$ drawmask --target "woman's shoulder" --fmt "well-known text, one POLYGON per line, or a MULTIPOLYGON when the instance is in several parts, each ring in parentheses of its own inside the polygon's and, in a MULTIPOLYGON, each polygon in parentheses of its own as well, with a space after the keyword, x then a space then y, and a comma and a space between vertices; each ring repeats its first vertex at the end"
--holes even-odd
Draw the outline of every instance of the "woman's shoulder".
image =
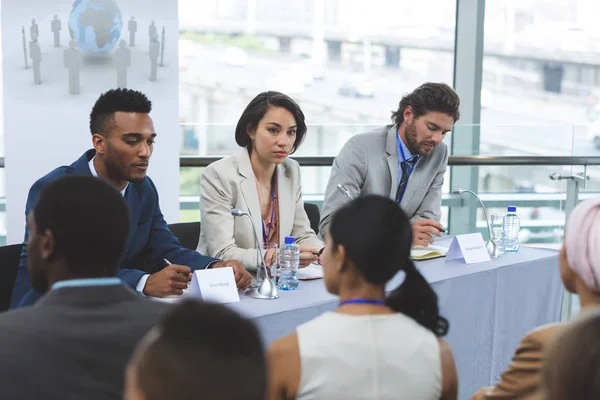
POLYGON ((526 348, 543 348, 547 344, 563 325, 559 323, 553 323, 538 327, 529 332, 522 338, 519 348, 522 350, 526 348))
POLYGON ((290 353, 297 351, 298 347, 298 339, 297 334, 298 333, 294 332, 288 335, 275 340, 271 343, 268 349, 268 355, 273 358, 284 357, 290 353))
POLYGON ((289 157, 288 157, 284 160, 283 165, 286 170, 289 170, 296 171, 300 169, 300 165, 299 165, 298 161, 295 160, 289 157))
POLYGON ((238 155, 231 155, 222 158, 208 165, 204 170, 203 175, 207 173, 210 175, 223 176, 231 175, 232 171, 236 171, 238 163, 238 155))
POLYGON ((215 169, 224 168, 222 167, 237 165, 239 156, 238 154, 234 154, 232 155, 226 156, 210 164, 207 168, 215 169))

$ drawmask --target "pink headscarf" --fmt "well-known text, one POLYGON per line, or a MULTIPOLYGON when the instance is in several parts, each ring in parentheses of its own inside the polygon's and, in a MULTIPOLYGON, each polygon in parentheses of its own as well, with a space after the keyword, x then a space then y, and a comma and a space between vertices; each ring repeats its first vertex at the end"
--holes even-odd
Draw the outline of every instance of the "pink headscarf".
POLYGON ((565 246, 567 261, 571 269, 583 280, 587 287, 597 292, 600 292, 600 198, 594 198, 585 201, 580 204, 574 209, 569 217, 565 230, 565 246))

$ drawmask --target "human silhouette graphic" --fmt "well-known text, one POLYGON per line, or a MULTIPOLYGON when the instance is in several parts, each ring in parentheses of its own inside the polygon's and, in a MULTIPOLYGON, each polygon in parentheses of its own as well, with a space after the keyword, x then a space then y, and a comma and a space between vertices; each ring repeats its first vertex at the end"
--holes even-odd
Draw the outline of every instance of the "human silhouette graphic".
POLYGON ((37 39, 39 38, 34 33, 31 37, 29 52, 32 63, 34 82, 36 84, 41 84, 41 68, 40 64, 42 59, 41 53, 41 49, 37 39))
POLYGON ((25 29, 23 25, 22 28, 22 44, 24 55, 24 59, 25 69, 28 69, 29 67, 28 62, 27 43, 25 29))
POLYGON ((151 66, 150 81, 156 81, 157 77, 157 69, 160 52, 160 44, 158 40, 158 35, 154 34, 151 38, 150 45, 150 56, 151 66))
POLYGON ((35 34, 36 38, 39 38, 39 27, 37 23, 35 18, 34 17, 31 21, 30 32, 30 36, 33 40, 33 37, 35 34))
POLYGON ((131 65, 131 50, 127 48, 127 44, 125 40, 121 40, 119 43, 119 48, 115 52, 114 58, 117 74, 117 88, 127 88, 127 75, 128 69, 131 65))
POLYGON ((133 15, 128 23, 128 28, 130 36, 129 37, 129 46, 131 47, 135 47, 135 36, 137 32, 137 30, 138 24, 134 17, 133 15))
POLYGON ((80 94, 80 74, 82 58, 82 55, 79 49, 77 49, 77 43, 74 39, 69 42, 69 47, 64 52, 64 67, 68 69, 69 81, 69 94, 80 94))
POLYGON ((51 31, 53 32, 54 38, 54 47, 60 47, 60 32, 62 28, 62 24, 60 18, 59 20, 57 15, 54 15, 53 19, 51 22, 51 31))
POLYGON ((165 40, 165 28, 163 25, 162 31, 160 45, 160 66, 163 67, 164 65, 164 60, 165 40))
POLYGON ((156 21, 152 20, 150 25, 149 26, 149 34, 148 32, 149 38, 149 50, 150 50, 152 39, 156 34, 157 36, 157 27, 155 26, 155 22, 156 21))

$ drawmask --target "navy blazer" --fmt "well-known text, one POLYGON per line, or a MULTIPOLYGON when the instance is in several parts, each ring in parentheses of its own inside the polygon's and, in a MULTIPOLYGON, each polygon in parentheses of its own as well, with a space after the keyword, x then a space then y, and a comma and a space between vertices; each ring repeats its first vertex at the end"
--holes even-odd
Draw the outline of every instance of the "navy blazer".
MULTIPOLYGON (((157 190, 151 179, 147 176, 142 182, 130 183, 126 191, 125 196, 129 211, 130 227, 128 242, 121 260, 117 276, 135 290, 139 279, 145 274, 150 274, 161 270, 164 266, 164 258, 168 259, 171 263, 189 266, 192 270, 203 269, 213 262, 218 260, 202 255, 196 251, 184 248, 176 237, 169 229, 160 209, 157 190)), ((88 151, 70 166, 62 166, 49 173, 34 183, 29 192, 25 213, 26 217, 37 203, 41 190, 53 181, 65 176, 72 175, 92 176, 89 166, 89 162, 95 155, 94 149, 88 151)), ((31 289, 27 267, 27 244, 29 232, 26 226, 23 248, 11 300, 11 308, 34 304, 41 295, 31 289)))

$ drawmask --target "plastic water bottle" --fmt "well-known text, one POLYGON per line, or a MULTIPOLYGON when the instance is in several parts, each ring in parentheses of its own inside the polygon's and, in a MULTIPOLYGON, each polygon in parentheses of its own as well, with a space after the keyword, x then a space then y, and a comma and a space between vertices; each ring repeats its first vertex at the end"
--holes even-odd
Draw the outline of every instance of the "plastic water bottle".
POLYGON ((516 252, 520 249, 518 234, 519 236, 520 224, 520 220, 516 213, 516 206, 508 206, 508 213, 504 216, 503 221, 503 240, 504 248, 505 252, 516 252))
POLYGON ((278 286, 280 290, 297 290, 299 282, 297 277, 299 264, 300 254, 299 247, 295 243, 295 238, 289 236, 285 238, 285 244, 280 253, 280 274, 278 286))

